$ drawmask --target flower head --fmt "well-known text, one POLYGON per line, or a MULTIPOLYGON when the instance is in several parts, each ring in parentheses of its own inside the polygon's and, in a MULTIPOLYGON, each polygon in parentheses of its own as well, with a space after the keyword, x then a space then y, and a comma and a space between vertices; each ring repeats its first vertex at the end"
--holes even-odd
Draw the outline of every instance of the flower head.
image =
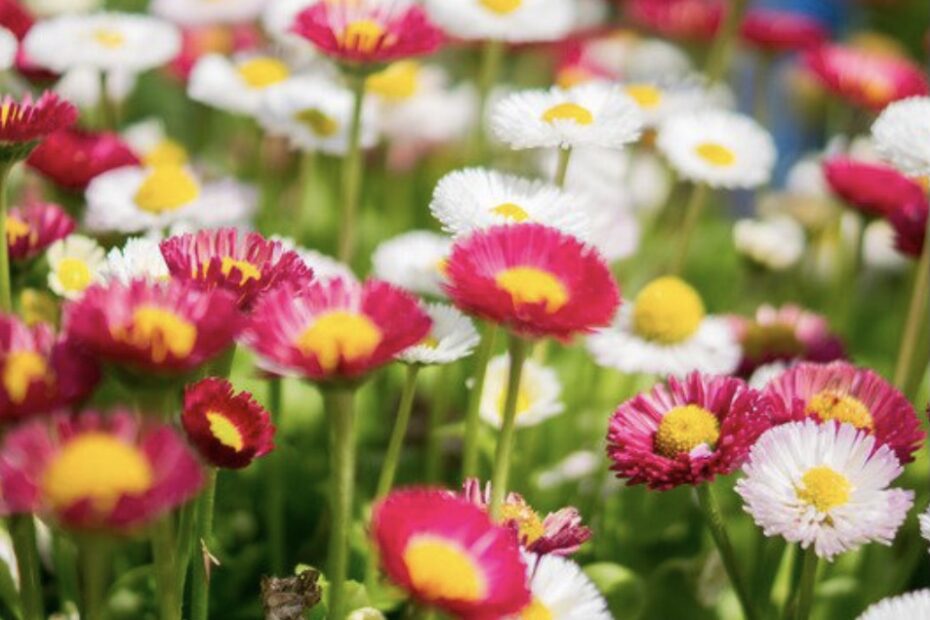
POLYGON ((23 160, 37 145, 43 139, 50 134, 73 124, 77 118, 77 109, 71 104, 58 98, 56 94, 46 91, 36 101, 27 93, 19 102, 10 95, 6 95, 0 98, 0 163, 23 160))
POLYGON ((121 410, 104 415, 95 411, 87 411, 75 416, 57 414, 49 419, 28 422, 5 435, 0 456, 0 484, 8 510, 12 513, 33 513, 52 518, 67 528, 85 530, 125 531, 145 525, 196 495, 202 483, 202 474, 194 456, 179 435, 168 425, 142 425, 130 412, 121 410))
POLYGON ((113 248, 107 255, 103 275, 106 280, 116 279, 126 284, 135 279, 143 279, 154 282, 167 280, 171 277, 168 268, 158 242, 144 237, 129 238, 122 248, 113 248))
POLYGON ((592 581, 578 565, 570 560, 552 555, 539 555, 528 553, 523 556, 527 566, 527 577, 532 597, 531 602, 517 614, 508 616, 506 620, 524 620, 542 618, 557 620, 610 620, 614 617, 609 610, 606 601, 592 581))
POLYGON ((824 176, 833 191, 848 204, 869 216, 878 217, 889 216, 904 205, 913 202, 927 202, 925 190, 920 184, 904 175, 892 167, 877 163, 858 161, 852 158, 843 156, 835 156, 823 161, 824 176))
POLYGON ((442 284, 445 278, 447 263, 453 242, 449 237, 431 231, 421 230, 412 230, 387 240, 377 246, 372 256, 373 272, 375 277, 420 295, 435 297, 443 297, 442 284))
POLYGON ((790 268, 800 262, 806 246, 806 237, 802 225, 791 216, 780 214, 759 219, 740 219, 733 225, 733 241, 736 251, 756 264, 774 271, 782 271, 790 268))
POLYGON ((761 50, 768 52, 789 52, 818 46, 829 38, 829 32, 821 22, 801 12, 756 8, 747 12, 741 25, 741 34, 744 41, 761 50))
POLYGON ((73 234, 65 238, 55 242, 48 248, 47 257, 49 265, 48 284, 50 289, 58 295, 67 299, 78 299, 88 287, 103 280, 102 271, 105 261, 104 249, 93 239, 79 234, 73 234))
POLYGON ((154 0, 150 5, 150 12, 157 16, 183 26, 213 26, 221 24, 239 24, 254 21, 258 18, 266 4, 266 0, 225 0, 221 2, 214 0, 154 0))
POLYGON ((868 607, 856 620, 899 620, 912 619, 916 620, 920 618, 930 617, 930 589, 923 589, 914 591, 901 595, 886 598, 868 607))
POLYGON ((925 137, 930 134, 930 97, 912 97, 893 103, 885 108, 872 127, 872 134, 877 150, 896 167, 906 174, 919 175, 930 175, 930 147, 925 137))
POLYGON ((448 364, 469 356, 480 341, 478 333, 470 319, 452 306, 438 303, 426 304, 425 309, 433 324, 427 336, 419 343, 400 352, 396 358, 407 364, 420 364, 425 365, 448 364))
POLYGON ((926 235, 929 205, 927 199, 923 199, 905 204, 900 208, 891 213, 888 219, 894 229, 895 235, 895 245, 901 253, 917 258, 921 255, 926 239, 926 235))
POLYGON ((238 114, 251 115, 257 114, 270 89, 278 88, 292 76, 291 69, 283 60, 273 56, 257 54, 244 54, 232 59, 216 53, 206 55, 199 59, 193 68, 188 81, 188 94, 194 100, 216 108, 238 114))
POLYGON ((483 509, 447 491, 427 489, 409 489, 394 492, 374 507, 372 521, 372 532, 384 570, 392 581, 408 592, 420 603, 438 608, 455 616, 468 618, 498 617, 518 612, 531 601, 525 581, 526 567, 521 557, 519 547, 511 529, 494 523, 483 509))
POLYGON ((185 388, 181 421, 187 436, 205 461, 218 468, 240 469, 249 465, 255 458, 263 456, 272 450, 275 430, 268 412, 247 392, 234 393, 232 385, 227 380, 210 377, 185 388))
POLYGON ((129 146, 115 133, 95 133, 78 129, 63 129, 51 134, 32 152, 27 161, 28 166, 59 186, 71 190, 84 190, 94 178, 108 171, 125 166, 133 166, 139 164, 139 159, 129 146))
POLYGON ((0 72, 7 70, 14 66, 18 50, 19 43, 15 34, 0 24, 0 72))
POLYGON ((518 334, 531 337, 551 336, 565 341, 577 333, 586 333, 609 323, 620 303, 619 290, 608 268, 596 251, 570 236, 537 223, 494 227, 474 233, 454 246, 446 268, 448 276, 445 288, 452 301, 465 311, 504 325, 518 334))
MULTIPOLYGON (((562 399, 562 384, 555 369, 543 365, 532 359, 527 359, 524 363, 516 406, 516 416, 515 423, 518 428, 534 426, 565 411, 562 399)), ((509 357, 507 353, 494 358, 488 363, 484 387, 482 392, 479 411, 482 419, 497 429, 501 428, 508 387, 509 367, 509 357)))
POLYGON ((782 425, 768 430, 752 447, 747 464, 743 468, 745 477, 737 482, 736 491, 744 499, 744 507, 767 536, 781 536, 806 548, 812 546, 819 557, 831 560, 837 555, 873 541, 889 544, 913 503, 913 491, 886 488, 903 470, 890 446, 876 444, 876 438, 851 425, 830 421, 821 425, 811 419, 782 425))
POLYGON ((46 203, 34 203, 11 209, 6 217, 6 232, 9 255, 13 261, 23 261, 31 259, 39 255, 53 243, 70 235, 74 230, 76 225, 73 219, 58 205, 46 203))
POLYGON ((575 23, 576 7, 572 0, 427 0, 426 7, 431 18, 449 34, 456 38, 469 41, 484 40, 505 41, 513 43, 528 42, 555 41, 567 36, 575 23), (546 19, 539 19, 542 14, 546 19))
POLYGON ((721 0, 631 0, 627 5, 627 11, 632 20, 662 35, 676 39, 705 41, 711 39, 716 35, 723 20, 725 5, 721 0))

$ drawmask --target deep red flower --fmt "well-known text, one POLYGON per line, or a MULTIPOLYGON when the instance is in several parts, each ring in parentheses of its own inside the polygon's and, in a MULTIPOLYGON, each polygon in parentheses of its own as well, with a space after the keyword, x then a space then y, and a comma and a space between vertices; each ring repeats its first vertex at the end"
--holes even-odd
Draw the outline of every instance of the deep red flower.
POLYGON ((835 156, 823 161, 824 175, 832 190, 847 203, 869 216, 880 217, 889 215, 904 205, 916 201, 927 201, 923 187, 890 166, 878 163, 858 161, 846 156, 835 156))
POLYGON ((61 187, 72 190, 84 190, 95 177, 106 172, 120 167, 138 165, 140 160, 127 144, 115 133, 96 133, 75 128, 69 128, 52 133, 33 151, 27 160, 27 165, 61 187))
POLYGON ((806 49, 822 44, 830 37, 828 31, 818 20, 799 12, 759 8, 748 11, 741 26, 741 35, 744 40, 759 49, 770 52, 787 52, 806 49))
POLYGON ((725 4, 720 0, 630 0, 627 4, 627 11, 631 20, 658 33, 675 39, 707 41, 715 36, 722 22, 725 12, 725 4))
POLYGON ((904 254, 917 258, 921 255, 926 239, 926 235, 928 216, 928 201, 924 199, 906 204, 889 215, 888 219, 896 233, 895 241, 897 249, 904 254))
POLYGON ((47 91, 35 101, 28 93, 19 102, 10 95, 4 96, 0 102, 0 162, 23 159, 35 147, 37 142, 54 132, 72 125, 77 119, 78 111, 73 105, 60 99, 57 94, 47 91))
POLYGON ((59 205, 44 203, 34 203, 29 205, 11 209, 6 218, 6 232, 9 255, 12 261, 30 260, 40 254, 55 241, 65 238, 75 230, 76 223, 59 205))
POLYGON ((34 19, 27 9, 17 0, 0 0, 0 26, 4 27, 15 35, 17 39, 22 40, 34 24, 34 19))

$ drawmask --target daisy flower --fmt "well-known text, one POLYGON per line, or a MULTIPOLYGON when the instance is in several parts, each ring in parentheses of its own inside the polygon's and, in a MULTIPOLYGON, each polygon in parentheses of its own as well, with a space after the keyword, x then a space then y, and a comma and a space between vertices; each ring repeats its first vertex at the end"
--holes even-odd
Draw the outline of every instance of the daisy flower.
POLYGON ((312 43, 323 53, 340 61, 360 65, 385 63, 404 58, 430 54, 439 48, 443 41, 443 33, 431 23, 422 7, 408 0, 320 0, 297 15, 292 31, 312 43))
POLYGON ((105 415, 96 411, 86 411, 76 416, 57 414, 46 420, 36 420, 16 428, 5 435, 0 458, 0 483, 7 508, 11 514, 34 513, 54 520, 69 529, 108 531, 124 531, 140 528, 194 497, 202 485, 202 474, 195 457, 180 436, 168 424, 143 424, 129 411, 119 410, 105 415))
MULTIPOLYGON (((579 512, 573 507, 566 507, 542 517, 517 493, 509 492, 504 500, 501 512, 501 523, 513 529, 517 534, 520 544, 528 551, 542 555, 549 554, 567 556, 574 554, 592 535, 591 530, 583 525, 579 512)), ((491 483, 487 482, 483 487, 476 478, 469 478, 464 481, 461 496, 475 505, 487 510, 491 502, 492 490, 491 483)))
POLYGON ((146 167, 153 168, 166 165, 185 166, 190 162, 190 158, 184 146, 169 136, 161 119, 150 117, 132 124, 121 131, 121 136, 142 161, 146 167))
POLYGON ((579 204, 583 200, 550 184, 481 168, 470 168, 448 173, 437 183, 429 209, 447 233, 456 236, 464 236, 476 230, 489 228, 493 226, 524 222, 536 222, 585 240, 590 232, 585 209, 579 204))
POLYGON ((908 260, 906 256, 896 248, 896 233, 891 224, 885 220, 876 220, 866 225, 862 238, 862 256, 863 264, 866 268, 879 271, 900 272, 907 268, 908 260))
POLYGON ((921 536, 926 540, 924 541, 930 541, 930 508, 929 508, 918 517, 920 525, 921 536))
POLYGON ((415 293, 433 297, 440 297, 444 295, 442 287, 446 272, 447 262, 453 243, 448 237, 431 231, 415 230, 397 236, 381 243, 375 250, 372 256, 373 274, 378 278, 415 293))
POLYGON ((100 12, 91 14, 67 14, 39 22, 28 33, 23 43, 25 51, 35 63, 57 73, 63 73, 78 67, 92 68, 98 71, 138 73, 164 65, 180 52, 181 37, 177 28, 167 22, 147 15, 112 12, 100 12))
POLYGON ((38 143, 51 133, 70 126, 76 121, 78 113, 76 108, 68 102, 59 99, 55 93, 45 92, 35 101, 28 93, 20 100, 14 99, 12 95, 6 95, 0 98, 0 164, 22 160, 36 147, 38 143))
POLYGON ((621 404, 610 420, 607 438, 607 453, 612 462, 611 469, 629 484, 646 484, 653 489, 666 490, 682 484, 700 484, 712 480, 718 475, 727 475, 742 465, 752 445, 771 425, 768 410, 756 391, 751 389, 741 380, 730 377, 704 375, 695 372, 680 380, 670 377, 666 384, 658 384, 648 393, 641 394, 621 404))
POLYGON ((549 90, 532 90, 513 93, 497 102, 491 112, 491 127, 496 137, 515 149, 546 147, 571 148, 585 146, 596 146, 617 149, 638 139, 642 128, 642 117, 636 104, 619 90, 611 85, 597 82, 583 85, 567 90, 556 87, 549 90))
POLYGON ((912 175, 930 175, 930 145, 926 139, 930 132, 930 97, 913 97, 893 103, 885 108, 872 126, 871 133, 877 149, 881 155, 904 173, 912 175))
POLYGON ((124 284, 128 284, 135 279, 143 279, 151 282, 166 281, 171 277, 158 241, 151 239, 137 237, 128 239, 122 248, 113 248, 107 255, 103 275, 106 280, 117 280, 124 284))
POLYGON ((8 29, 0 26, 0 73, 13 67, 16 57, 19 45, 17 37, 8 29))
POLYGON ((266 239, 257 233, 240 234, 236 229, 224 228, 171 237, 160 243, 160 248, 169 271, 174 279, 188 280, 207 290, 220 288, 235 296, 240 308, 248 310, 262 294, 285 283, 300 287, 310 282, 312 274, 296 252, 286 249, 279 243, 266 239))
POLYGON ((905 204, 913 202, 927 201, 925 189, 920 184, 887 165, 859 160, 840 155, 828 158, 823 162, 824 176, 832 190, 850 206, 871 217, 881 217, 889 215, 905 204))
POLYGON ((26 162, 29 167, 62 188, 83 191, 94 178, 108 171, 125 166, 139 165, 140 160, 130 147, 116 133, 96 133, 79 129, 64 129, 49 135, 30 155, 26 162))
POLYGON ((68 339, 56 336, 48 325, 41 323, 30 328, 13 315, 0 315, 0 420, 6 422, 32 415, 50 413, 58 408, 75 404, 90 394, 99 382, 100 374, 96 362, 81 351, 68 339))
POLYGON ((659 127, 656 145, 675 171, 683 177, 697 183, 703 183, 716 188, 754 188, 769 182, 776 161, 776 150, 774 142, 767 130, 750 117, 722 110, 703 110, 691 113, 679 114, 668 119, 659 127))
POLYGON ((556 41, 568 35, 575 23, 576 5, 570 0, 427 0, 426 7, 431 18, 450 35, 458 39, 469 41, 485 40, 502 41, 513 43, 556 41), (542 14, 546 19, 539 19, 542 14))
POLYGON ((213 0, 153 0, 149 6, 149 11, 154 15, 182 26, 192 27, 197 26, 214 26, 220 24, 238 24, 255 21, 260 15, 267 0, 224 0, 220 2, 213 0))
POLYGON ((224 291, 202 291, 192 283, 172 280, 155 283, 137 279, 126 284, 116 281, 94 286, 87 290, 82 298, 65 306, 63 323, 66 333, 89 352, 107 363, 130 367, 138 372, 174 375, 190 371, 219 356, 231 346, 240 329, 242 322, 234 299, 224 291))
MULTIPOLYGON (((535 426, 563 412, 565 407, 561 400, 562 386, 557 373, 553 368, 542 365, 530 358, 524 362, 517 401, 515 424, 518 428, 535 426)), ((506 400, 510 362, 507 353, 492 359, 488 364, 479 412, 483 420, 499 430, 503 423, 503 412, 506 400)))
POLYGON ((262 360, 263 366, 283 375, 300 375, 317 382, 356 379, 391 361, 398 353, 422 341, 429 333, 431 320, 414 297, 385 282, 370 280, 363 284, 337 278, 324 283, 315 283, 298 291, 285 286, 267 292, 257 302, 242 339, 262 360))
POLYGON ((926 235, 929 205, 926 199, 908 203, 893 212, 888 219, 895 232, 895 245, 900 252, 909 256, 916 258, 921 255, 926 239, 926 235))
POLYGON ((6 216, 6 229, 7 243, 10 259, 15 262, 29 260, 39 255, 55 242, 65 238, 73 232, 76 225, 73 219, 58 205, 45 203, 34 203, 21 207, 13 207, 6 216))
POLYGON ((349 266, 326 254, 300 246, 291 238, 272 235, 269 240, 280 244, 284 249, 296 252, 308 269, 312 271, 314 281, 318 282, 337 278, 341 278, 350 281, 357 281, 356 277, 349 266))
POLYGON ((619 290, 606 264, 596 251, 571 236, 538 224, 519 224, 495 227, 474 233, 454 244, 446 269, 447 279, 444 287, 451 300, 463 311, 505 326, 519 336, 528 337, 550 336, 566 341, 577 333, 587 333, 610 322, 620 302, 619 290))
POLYGON ((755 8, 747 12, 743 19, 740 30, 743 41, 760 50, 769 53, 784 53, 816 47, 829 39, 829 32, 820 21, 804 13, 795 11, 755 8))
POLYGON ((803 58, 804 65, 823 87, 833 94, 859 106, 878 111, 895 101, 909 97, 928 95, 930 88, 921 68, 907 59, 837 44, 826 44, 807 52, 803 58))
POLYGON ((103 280, 102 271, 105 261, 105 251, 95 240, 82 235, 74 234, 55 242, 49 247, 46 256, 49 264, 48 287, 58 295, 67 299, 79 299, 88 287, 103 280))
POLYGON ((892 597, 886 598, 868 607, 856 620, 917 620, 921 618, 930 617, 930 589, 923 589, 892 597))
POLYGON ((724 17, 725 5, 721 0, 630 0, 626 6, 627 15, 635 22, 669 38, 693 41, 708 41, 716 36, 724 17))
POLYGON ((185 388, 181 422, 188 439, 207 463, 217 468, 238 469, 246 467, 256 458, 263 456, 272 450, 275 430, 269 413, 247 392, 234 393, 233 387, 226 379, 211 377, 202 380, 185 388))
POLYGON ((728 374, 738 367, 741 353, 739 346, 725 318, 706 315, 703 302, 696 290, 679 278, 667 276, 651 281, 638 294, 632 303, 622 307, 612 326, 598 331, 587 338, 586 346, 598 365, 614 368, 625 373, 646 373, 681 377, 697 370, 711 374, 728 374))
POLYGON ((666 119, 678 114, 716 106, 712 95, 699 78, 690 77, 686 79, 662 79, 634 81, 627 81, 620 85, 620 90, 634 102, 642 115, 645 127, 652 129, 656 128, 666 119))
POLYGON ((471 355, 480 340, 479 334, 470 319, 452 306, 437 303, 425 304, 425 310, 432 321, 431 329, 425 338, 419 343, 406 349, 397 355, 397 359, 405 363, 425 365, 448 364, 471 355))
POLYGON ((769 384, 765 392, 775 408, 777 417, 799 419, 810 417, 820 422, 835 421, 849 425, 875 437, 877 444, 889 446, 901 463, 910 463, 925 437, 915 410, 906 397, 878 374, 868 369, 861 369, 841 360, 826 364, 802 363, 791 368, 769 384))
POLYGON ((264 35, 255 22, 243 22, 235 24, 220 24, 189 26, 183 26, 181 50, 166 68, 169 74, 182 82, 187 82, 194 67, 201 57, 212 54, 219 54, 227 56, 260 50, 265 43, 264 35))
POLYGON ((499 617, 518 612, 532 600, 525 579, 526 568, 515 538, 509 528, 494 524, 484 510, 447 491, 427 489, 408 489, 394 492, 374 506, 372 520, 372 533, 383 568, 390 580, 407 592, 418 602, 458 617, 499 617))
POLYGON ((913 503, 913 491, 886 488, 903 470, 891 447, 877 444, 876 438, 849 425, 832 422, 821 424, 808 420, 781 425, 765 432, 751 449, 748 462, 743 469, 745 477, 737 482, 736 491, 744 500, 744 507, 767 536, 781 536, 805 549, 813 545, 816 556, 831 560, 837 555, 874 541, 889 545, 913 503))
POLYGON ((188 80, 187 91, 189 98, 215 108, 233 113, 251 116, 257 114, 268 91, 279 86, 291 77, 291 70, 285 62, 273 56, 250 54, 241 55, 231 59, 219 54, 209 54, 200 58, 194 66, 188 80))
POLYGON ((541 556, 532 553, 524 554, 524 560, 527 566, 527 578, 532 597, 531 602, 518 613, 506 617, 506 620, 523 620, 531 618, 545 618, 553 620, 612 620, 613 616, 609 610, 606 601, 592 581, 577 564, 564 558, 552 555, 541 556))
POLYGON ((733 225, 733 241, 736 251, 753 262, 773 271, 781 271, 789 269, 799 263, 807 244, 803 227, 792 217, 784 215, 777 215, 760 219, 740 219, 733 225))

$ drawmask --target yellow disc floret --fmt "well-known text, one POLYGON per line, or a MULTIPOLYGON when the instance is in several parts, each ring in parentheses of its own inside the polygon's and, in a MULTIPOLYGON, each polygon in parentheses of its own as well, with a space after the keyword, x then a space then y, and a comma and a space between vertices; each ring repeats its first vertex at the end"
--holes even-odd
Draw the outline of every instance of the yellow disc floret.
MULTIPOLYGON (((222 259, 221 273, 228 278, 234 269, 238 270, 241 275, 239 285, 244 285, 251 280, 260 280, 262 276, 261 270, 253 264, 247 261, 234 259, 225 255, 222 259)), ((205 273, 210 262, 206 261, 203 266, 203 270, 205 273)))
POLYGON ((662 98, 662 92, 657 88, 649 84, 629 84, 625 90, 626 94, 633 99, 640 108, 647 109, 652 109, 657 107, 661 104, 662 98))
POLYGON ((523 0, 479 0, 480 4, 490 11, 500 16, 511 14, 520 8, 523 4, 523 0))
POLYGON ((339 130, 340 126, 338 120, 328 115, 324 112, 316 108, 309 108, 299 112, 295 115, 295 119, 299 122, 305 125, 317 136, 323 138, 327 138, 336 134, 339 130))
POLYGON ((2 382, 8 397, 13 403, 22 403, 27 396, 30 386, 39 381, 49 382, 52 380, 49 371, 48 365, 44 357, 35 351, 24 350, 10 353, 6 358, 3 365, 2 382))
POLYGON ((6 217, 6 232, 8 243, 12 244, 23 238, 29 237, 34 239, 37 235, 31 228, 27 222, 15 216, 10 215, 6 217))
POLYGON ((639 292, 634 301, 632 320, 634 331, 643 338, 664 344, 675 344, 686 340, 696 332, 705 316, 704 305, 698 293, 689 285, 677 277, 666 276, 654 280, 639 292))
POLYGON ((290 72, 286 64, 276 58, 268 57, 257 57, 248 60, 238 65, 237 72, 247 86, 253 89, 264 89, 284 81, 290 76, 290 72))
POLYGON ((859 429, 870 431, 874 429, 874 420, 868 407, 858 399, 850 395, 834 390, 824 390, 811 397, 807 404, 807 413, 815 414, 822 420, 834 420, 844 423, 848 423, 859 429))
POLYGON ((146 166, 154 168, 164 166, 169 166, 180 167, 186 165, 189 160, 188 154, 185 148, 179 143, 166 137, 153 147, 146 151, 143 157, 143 161, 146 166))
POLYGON ((594 121, 594 116, 588 109, 576 103, 566 102, 548 108, 542 115, 542 120, 551 124, 557 121, 572 121, 579 125, 591 125, 594 121))
POLYGON ((192 174, 180 166, 165 165, 154 168, 142 182, 134 197, 135 204, 142 210, 156 215, 174 211, 191 203, 199 196, 200 191, 199 184, 192 174))
POLYGON ((545 533, 545 528, 542 520, 538 514, 534 510, 524 503, 520 502, 509 502, 504 504, 501 510, 501 522, 511 522, 517 526, 519 536, 524 545, 531 545, 541 538, 545 533))
POLYGON ((95 31, 92 38, 99 45, 108 49, 120 49, 126 42, 126 37, 119 30, 102 28, 95 31))
POLYGON ((732 165, 736 162, 736 155, 733 150, 721 144, 713 142, 704 142, 695 147, 695 152, 707 163, 717 167, 728 167, 732 165))
POLYGON ((523 222, 529 219, 529 215, 525 210, 515 203, 507 202, 496 206, 490 210, 491 212, 504 217, 515 222, 523 222))
POLYGON ((295 345, 304 355, 314 355, 324 372, 330 372, 338 367, 340 360, 351 362, 362 360, 370 356, 381 342, 383 335, 377 325, 366 316, 359 313, 339 310, 326 313, 320 316, 298 337, 295 345))
POLYGON ((834 508, 840 507, 849 501, 852 490, 852 486, 849 480, 842 474, 827 466, 815 466, 803 474, 801 484, 796 490, 797 497, 805 503, 824 513, 834 508))
POLYGON ((419 88, 420 65, 415 61, 406 60, 394 63, 382 71, 374 74, 368 78, 366 83, 368 90, 391 102, 399 102, 404 101, 414 96, 419 88))
POLYGON ((516 267, 500 271, 496 277, 496 283, 499 288, 509 293, 515 305, 534 304, 544 303, 546 312, 551 313, 556 312, 566 305, 569 299, 569 294, 564 284, 554 275, 546 271, 533 267, 516 267))
POLYGON ((142 306, 134 311, 131 323, 113 328, 112 335, 115 339, 139 349, 146 349, 150 351, 152 361, 158 363, 164 362, 169 353, 178 358, 184 358, 192 353, 197 337, 197 330, 195 325, 169 310, 155 306, 142 306))
POLYGON ((711 412, 699 406, 691 404, 673 408, 663 416, 655 435, 654 442, 654 448, 657 453, 668 458, 675 458, 682 453, 689 453, 697 447, 703 444, 712 449, 719 438, 720 427, 718 418, 711 412))
POLYGON ((244 446, 244 440, 242 434, 236 425, 226 416, 218 412, 210 411, 205 414, 210 428, 211 433, 218 442, 238 452, 242 450, 244 446))
POLYGON ((59 260, 55 268, 55 273, 63 289, 72 292, 80 292, 85 290, 90 284, 93 278, 92 273, 88 265, 84 260, 74 257, 67 257, 59 260))
POLYGON ((375 21, 371 20, 357 20, 347 24, 340 40, 341 45, 347 49, 354 50, 364 53, 370 53, 374 51, 385 35, 385 30, 382 25, 375 21))
POLYGON ((519 614, 519 620, 553 620, 554 616, 551 610, 537 597, 533 597, 529 605, 522 609, 519 614))
POLYGON ((484 576, 475 560, 463 549, 453 542, 432 535, 421 535, 412 537, 404 550, 403 559, 413 586, 427 598, 433 600, 479 601, 486 596, 488 585, 484 576))

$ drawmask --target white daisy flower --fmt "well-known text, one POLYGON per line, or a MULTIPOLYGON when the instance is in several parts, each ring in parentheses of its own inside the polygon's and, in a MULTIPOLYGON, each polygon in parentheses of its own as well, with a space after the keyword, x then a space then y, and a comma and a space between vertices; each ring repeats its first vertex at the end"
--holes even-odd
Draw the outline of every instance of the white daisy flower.
POLYGON ((50 17, 70 13, 84 13, 98 9, 104 4, 103 0, 26 0, 25 3, 30 11, 35 15, 41 17, 50 17))
POLYGON ((677 114, 713 107, 714 100, 705 86, 699 79, 693 77, 686 79, 664 79, 630 81, 620 84, 619 89, 636 104, 642 115, 646 128, 655 128, 665 120, 677 114))
POLYGON ((789 216, 782 215, 761 219, 740 219, 733 226, 733 241, 737 252, 763 267, 775 271, 785 270, 797 264, 802 256, 807 243, 802 225, 789 216))
POLYGON ((109 102, 121 103, 126 100, 135 88, 137 81, 137 75, 127 71, 114 71, 108 72, 103 81, 99 71, 89 67, 75 67, 64 74, 54 86, 53 90, 61 96, 80 108, 94 108, 99 105, 101 98, 101 93, 105 91, 109 102))
POLYGON ((761 390, 765 388, 770 382, 783 374, 791 365, 783 361, 777 361, 759 366, 752 374, 747 383, 754 389, 761 390))
POLYGON ((930 508, 929 508, 918 517, 920 525, 920 531, 922 536, 926 541, 930 542, 930 508))
POLYGON ((446 32, 456 38, 466 40, 489 40, 515 42, 534 42, 559 40, 569 33, 575 24, 575 0, 427 0, 426 7, 431 19, 446 32))
POLYGON ((26 52, 34 63, 61 74, 75 67, 89 67, 99 71, 140 72, 166 64, 181 51, 181 38, 178 29, 170 23, 147 15, 111 12, 66 15, 39 22, 31 29, 23 42, 26 52))
MULTIPOLYGON (((562 385, 556 372, 553 368, 542 365, 532 359, 527 359, 524 363, 516 407, 516 427, 534 426, 563 412, 564 408, 561 398, 562 385)), ((500 430, 507 393, 509 376, 509 354, 504 354, 494 358, 489 362, 479 409, 481 418, 494 427, 500 430)))
POLYGON ((85 225, 90 231, 134 233, 165 229, 176 224, 185 223, 208 228, 240 225, 250 218, 256 206, 257 196, 255 189, 229 178, 204 184, 190 168, 174 165, 162 165, 152 168, 132 166, 119 168, 98 176, 91 183, 86 191, 87 209, 85 213, 85 225))
POLYGON ((443 230, 454 236, 463 236, 477 230, 499 225, 526 222, 534 222, 555 228, 584 240, 589 237, 590 229, 584 199, 572 195, 551 184, 481 168, 469 168, 449 173, 437 183, 430 206, 430 211, 442 225, 443 230))
POLYGON ((887 220, 880 219, 870 223, 864 228, 862 241, 863 263, 866 267, 879 271, 900 272, 906 269, 911 261, 904 255, 897 250, 895 243, 896 232, 887 220))
POLYGON ((399 235, 380 244, 375 250, 372 256, 373 272, 376 277, 421 295, 445 297, 441 287, 444 276, 445 264, 452 246, 452 240, 446 236, 425 230, 416 230, 399 235))
POLYGON ((285 249, 295 251, 300 257, 306 266, 312 270, 314 281, 327 281, 338 278, 351 282, 358 282, 357 278, 349 266, 326 254, 301 246, 292 238, 273 235, 270 240, 280 243, 285 249))
POLYGON ((206 26, 221 24, 235 24, 255 21, 261 13, 268 0, 152 0, 149 6, 149 10, 152 14, 180 25, 189 27, 206 26))
POLYGON ((606 601, 594 584, 576 563, 568 559, 552 554, 540 555, 524 552, 524 560, 527 567, 527 577, 532 597, 530 604, 518 614, 505 617, 509 620, 516 620, 534 618, 545 618, 549 620, 612 620, 606 601))
POLYGON ((189 163, 189 155, 183 145, 168 136, 163 120, 156 118, 148 118, 137 122, 123 129, 120 135, 147 166, 154 167, 164 165, 172 165, 183 166, 189 163))
POLYGON ((549 90, 533 90, 514 93, 494 104, 491 117, 492 130, 499 139, 515 149, 546 147, 572 148, 582 146, 597 146, 616 149, 639 138, 642 127, 642 115, 634 102, 614 86, 601 83, 589 83, 567 90, 556 87, 549 90))
POLYGON ((18 41, 14 34, 5 28, 0 27, 0 72, 10 69, 14 64, 18 48, 18 41))
POLYGON ((102 274, 104 279, 127 283, 134 279, 141 278, 151 281, 167 280, 170 276, 169 271, 159 246, 159 242, 153 238, 138 237, 128 239, 122 248, 112 248, 106 256, 106 263, 102 274))
POLYGON ((587 239, 598 251, 605 260, 612 263, 628 258, 634 254, 639 247, 641 232, 640 224, 632 212, 626 200, 622 197, 615 197, 614 201, 601 203, 590 200, 586 200, 581 203, 587 214, 590 225, 591 232, 587 239))
POLYGON ((67 299, 78 299, 88 287, 103 280, 102 272, 105 265, 105 251, 95 240, 75 233, 54 243, 49 247, 46 255, 49 266, 48 286, 56 294, 67 299))
POLYGON ((868 607, 856 620, 923 620, 930 617, 930 589, 923 589, 897 596, 886 598, 868 607))
POLYGON ((656 146, 679 175, 694 182, 704 183, 714 188, 755 188, 768 182, 775 164, 776 151, 773 139, 766 129, 751 118, 740 114, 719 110, 708 109, 674 116, 662 123, 658 131, 656 146))
POLYGON ((291 32, 291 28, 300 12, 314 4, 317 0, 277 0, 273 2, 266 2, 261 15, 261 21, 263 28, 276 42, 293 43, 301 38, 291 32))
POLYGON ((471 319, 455 308, 445 304, 431 303, 425 305, 425 310, 433 321, 430 333, 422 342, 405 350, 397 355, 397 359, 405 363, 427 365, 448 364, 469 356, 477 345, 480 337, 471 319))
POLYGON ((666 275, 653 281, 641 290, 633 301, 621 307, 612 326, 598 331, 587 338, 586 347, 598 365, 613 368, 625 373, 640 373, 681 376, 697 370, 709 374, 729 374, 736 369, 741 358, 741 349, 726 318, 707 316, 702 299, 693 288, 678 278, 666 275))
POLYGON ((636 40, 628 54, 623 57, 622 73, 630 80, 683 79, 694 72, 689 55, 678 47, 662 39, 648 38, 649 39, 636 40))
POLYGON ((930 97, 912 97, 891 104, 885 108, 872 126, 872 135, 879 153, 896 167, 906 174, 917 176, 930 175, 930 97))
POLYGON ((187 92, 191 99, 222 110, 243 115, 257 115, 264 98, 270 90, 281 85, 291 77, 291 71, 287 64, 274 56, 250 54, 231 59, 219 54, 209 54, 199 59, 192 70, 188 83, 187 92))
POLYGON ((752 448, 747 463, 743 468, 745 477, 737 482, 736 491, 744 499, 744 507, 767 536, 779 535, 805 549, 813 545, 817 556, 831 560, 837 555, 873 541, 890 544, 913 503, 913 491, 888 489, 889 485, 903 470, 892 449, 885 445, 875 446, 875 437, 848 424, 824 423, 806 420, 777 426, 763 434, 752 448))
MULTIPOLYGON (((347 89, 319 76, 303 76, 289 81, 266 93, 258 112, 258 121, 269 134, 286 137, 293 147, 305 151, 318 151, 329 154, 342 155, 348 151, 349 132, 354 102, 352 93, 347 89)), ((369 148, 375 145, 378 139, 376 109, 370 100, 363 109, 360 141, 363 148, 369 148)))

